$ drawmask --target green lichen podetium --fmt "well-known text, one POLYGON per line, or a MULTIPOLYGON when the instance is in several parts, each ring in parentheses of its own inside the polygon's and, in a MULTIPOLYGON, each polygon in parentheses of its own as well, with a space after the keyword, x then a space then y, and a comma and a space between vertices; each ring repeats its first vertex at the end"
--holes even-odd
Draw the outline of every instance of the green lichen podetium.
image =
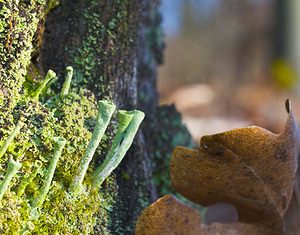
POLYGON ((1 201, 6 191, 7 190, 12 179, 16 174, 20 168, 21 168, 22 164, 18 162, 13 160, 14 159, 10 159, 8 163, 7 171, 5 176, 3 180, 0 184, 0 201, 1 201))
POLYGON ((63 96, 68 94, 70 89, 72 79, 73 75, 73 68, 70 66, 69 65, 66 69, 67 71, 67 75, 65 79, 65 81, 63 85, 63 87, 61 91, 61 95, 63 96))
POLYGON ((96 126, 91 139, 83 157, 82 158, 78 168, 77 173, 75 177, 73 182, 70 187, 70 192, 73 193, 80 189, 82 183, 87 171, 89 165, 98 146, 100 142, 109 123, 116 106, 110 102, 105 100, 99 102, 99 108, 96 126))
POLYGON ((110 150, 105 160, 95 171, 93 177, 93 187, 96 188, 100 186, 103 182, 120 163, 123 158, 131 145, 141 123, 145 116, 143 112, 135 110, 131 112, 123 112, 125 111, 119 113, 119 124, 118 129, 110 150))
POLYGON ((38 100, 41 93, 46 86, 50 81, 56 77, 56 73, 54 71, 50 70, 47 73, 45 78, 40 86, 33 92, 32 97, 34 100, 38 100))
POLYGON ((65 138, 61 137, 54 137, 53 139, 55 143, 54 150, 53 158, 51 159, 49 168, 47 170, 43 184, 41 188, 37 197, 33 199, 33 203, 32 204, 33 210, 37 208, 40 208, 46 198, 46 196, 49 191, 50 187, 54 174, 55 169, 62 151, 66 143, 66 142, 65 138))
POLYGON ((0 158, 4 155, 7 150, 7 149, 17 134, 19 134, 20 130, 24 125, 25 124, 21 121, 19 121, 16 126, 13 130, 12 132, 5 141, 1 148, 0 149, 0 158))
MULTIPOLYGON (((0 178, 4 180, 7 170, 7 162, 11 159, 17 159, 22 165, 17 174, 9 180, 8 190, 4 190, 5 194, 0 202, 0 234, 94 234, 95 223, 102 225, 97 227, 97 234, 108 234, 107 226, 108 220, 108 214, 116 196, 116 189, 113 182, 113 176, 107 177, 105 186, 98 190, 92 190, 93 171, 96 160, 89 160, 95 149, 88 154, 89 166, 85 174, 82 184, 87 186, 83 192, 73 197, 67 192, 78 173, 78 169, 90 142, 92 142, 92 135, 97 126, 98 107, 93 93, 85 89, 73 89, 79 92, 75 93, 69 89, 71 76, 69 68, 66 79, 67 85, 65 90, 47 100, 40 91, 48 89, 45 85, 43 89, 36 88, 32 91, 34 87, 21 97, 8 116, 0 112, 0 123, 9 123, 9 125, 0 125, 0 148, 4 149, 0 162, 0 178), (52 140, 56 135, 66 140, 65 146, 61 151, 59 159, 52 165, 53 157, 57 149, 57 144, 52 140), (21 122, 23 126, 21 130, 16 129, 21 122), (52 169, 51 178, 48 169, 52 169)), ((106 135, 97 150, 97 156, 99 156, 104 144, 110 141, 106 135)), ((112 111, 105 119, 109 122, 112 111)), ((105 103, 110 104, 109 100, 98 103, 105 103)), ((99 106, 101 113, 103 119, 103 110, 99 106)), ((99 144, 97 142, 93 148, 99 144)))
POLYGON ((29 176, 26 176, 22 179, 20 184, 18 188, 17 195, 20 199, 24 193, 26 188, 34 179, 37 175, 39 172, 40 174, 43 165, 41 161, 37 160, 34 164, 35 169, 31 172, 29 176))

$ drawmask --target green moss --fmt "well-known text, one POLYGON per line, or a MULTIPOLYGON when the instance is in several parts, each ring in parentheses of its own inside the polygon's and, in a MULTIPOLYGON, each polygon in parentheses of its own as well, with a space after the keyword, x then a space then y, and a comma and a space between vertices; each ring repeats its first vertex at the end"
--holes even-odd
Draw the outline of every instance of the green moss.
POLYGON ((22 91, 22 85, 25 79, 25 75, 27 70, 27 67, 30 61, 32 49, 32 40, 37 28, 38 22, 43 16, 43 10, 45 6, 43 2, 36 1, 32 0, 29 4, 22 0, 19 4, 16 4, 12 1, 5 1, 0 3, 0 16, 1 20, 0 25, 0 59, 1 57, 0 66, 0 90, 3 94, 5 99, 4 104, 0 107, 0 111, 3 113, 10 111, 15 105, 20 98, 22 91))
MULTIPOLYGON (((113 178, 109 177, 100 192, 91 189, 93 171, 95 163, 93 159, 84 179, 84 192, 74 197, 68 195, 68 189, 76 174, 77 168, 91 138, 95 123, 95 119, 98 111, 94 95, 86 89, 81 89, 78 94, 71 92, 65 95, 58 94, 42 103, 37 100, 32 99, 30 95, 24 96, 18 101, 11 115, 4 117, 4 123, 12 124, 0 127, 0 147, 4 144, 17 122, 21 121, 25 124, 12 141, 0 161, 0 174, 5 175, 8 160, 12 157, 22 163, 22 167, 12 180, 0 203, 0 210, 6 213, 0 213, 0 234, 17 234, 22 231, 37 234, 92 234, 96 223, 104 225, 97 228, 97 234, 108 234, 105 223, 108 223, 108 214, 113 203, 116 191, 113 178), (54 136, 61 136, 67 141, 59 159, 50 188, 42 205, 33 210, 32 200, 38 196, 44 181, 46 172, 52 159, 55 145, 53 140, 54 136)), ((105 140, 100 150, 107 147, 105 140)))
MULTIPOLYGON (((33 43, 39 22, 44 16, 46 1, 36 0, 22 1, 17 5, 5 0, 0 2, 0 42, 6 42, 0 45, 0 145, 1 147, 20 119, 25 124, 8 148, 5 154, 0 160, 0 180, 5 176, 8 158, 12 157, 21 162, 23 166, 13 179, 0 204, 0 234, 14 234, 20 231, 29 231, 34 234, 79 234, 92 232, 96 219, 98 225, 95 234, 108 234, 107 223, 114 223, 108 219, 111 207, 115 203, 116 191, 116 183, 114 177, 110 176, 104 183, 99 193, 90 190, 92 170, 105 155, 109 147, 116 123, 114 121, 97 151, 97 159, 93 159, 84 182, 87 192, 71 200, 66 192, 89 141, 94 127, 97 110, 94 95, 84 87, 91 89, 95 86, 93 90, 98 98, 112 98, 114 79, 132 71, 131 67, 124 63, 125 59, 129 58, 128 53, 132 53, 133 38, 136 32, 131 28, 138 28, 129 24, 131 15, 127 15, 132 2, 119 0, 112 2, 114 6, 109 13, 103 17, 104 1, 90 0, 84 11, 84 27, 86 31, 82 39, 82 45, 65 49, 71 54, 71 63, 75 68, 73 87, 66 97, 58 95, 50 97, 54 93, 46 87, 39 97, 41 102, 28 98, 39 85, 40 78, 39 71, 31 65, 32 71, 28 74, 28 67, 33 49, 33 43), (52 140, 54 136, 63 136, 67 142, 57 166, 49 193, 39 212, 39 219, 35 221, 32 215, 31 200, 36 197, 44 179, 45 171, 49 166, 54 146, 52 140), (112 64, 120 65, 117 69, 112 64), (28 76, 25 82, 26 72, 28 76)), ((47 9, 51 8, 51 4, 58 1, 52 0, 47 9)))

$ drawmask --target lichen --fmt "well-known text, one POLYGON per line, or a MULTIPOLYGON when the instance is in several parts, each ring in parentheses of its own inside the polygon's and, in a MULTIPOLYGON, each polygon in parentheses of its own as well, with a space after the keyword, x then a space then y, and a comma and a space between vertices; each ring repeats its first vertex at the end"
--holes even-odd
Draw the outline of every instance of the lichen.
MULTIPOLYGON (((93 171, 95 163, 93 158, 83 181, 84 190, 75 196, 69 193, 68 189, 72 183, 77 173, 78 168, 92 136, 92 131, 95 127, 98 110, 94 94, 85 89, 81 89, 78 94, 71 91, 62 94, 58 94, 47 100, 43 97, 36 96, 37 92, 41 95, 42 87, 46 87, 44 82, 42 85, 28 91, 28 96, 22 96, 13 109, 11 115, 1 117, 4 123, 11 123, 11 125, 0 127, 0 146, 5 146, 8 137, 10 141, 0 160, 0 178, 4 177, 8 160, 13 158, 22 163, 20 170, 11 178, 0 203, 0 234, 7 234, 29 233, 36 234, 92 234, 96 223, 99 219, 103 225, 107 222, 107 214, 115 196, 114 189, 106 190, 105 186, 99 190, 92 189, 93 171), (62 145, 57 146, 56 136, 60 136, 59 140, 64 140, 62 145), (16 127, 21 130, 16 132, 16 127)), ((100 234, 108 233, 104 225, 100 234)), ((113 179, 108 179, 108 184, 113 179)))
MULTIPOLYGON (((35 43, 36 37, 42 34, 43 28, 37 30, 45 14, 55 0, 46 1, 40 0, 22 1, 18 4, 12 5, 5 0, 0 2, 0 41, 5 43, 0 45, 1 66, 0 67, 0 145, 1 147, 19 120, 25 123, 19 134, 15 137, 0 162, 0 181, 4 177, 8 160, 11 156, 21 162, 23 166, 13 179, 0 204, 0 234, 10 234, 16 231, 30 231, 34 234, 74 234, 92 231, 96 220, 98 225, 94 233, 101 234, 109 233, 107 223, 113 223, 108 216, 115 201, 117 188, 114 176, 110 176, 101 186, 99 193, 92 191, 69 200, 66 193, 68 187, 72 181, 80 161, 86 149, 94 128, 97 111, 94 93, 97 98, 113 98, 115 80, 127 78, 124 74, 132 75, 132 65, 126 61, 133 61, 135 41, 137 30, 136 14, 128 14, 135 11, 136 4, 131 1, 124 1, 120 0, 110 3, 113 7, 106 9, 104 1, 91 0, 84 4, 84 19, 80 18, 84 34, 80 36, 83 40, 77 40, 80 45, 70 46, 63 44, 70 58, 63 62, 64 58, 56 61, 60 64, 72 64, 75 68, 73 85, 67 95, 53 95, 49 82, 39 96, 39 100, 31 100, 32 93, 41 83, 40 71, 30 62, 32 51, 36 49, 35 43), (33 220, 30 216, 32 198, 35 198, 42 185, 46 169, 48 169, 54 148, 53 141, 53 136, 63 136, 67 142, 56 168, 52 184, 46 199, 43 204, 38 220, 33 220), (33 70, 28 74, 28 65, 33 70), (83 88, 91 89, 94 94, 88 90, 83 88), (25 82, 25 73, 28 77, 25 82), (51 4, 46 6, 47 2, 51 4)), ((92 179, 92 169, 97 165, 102 162, 108 149, 117 124, 114 118, 96 153, 97 158, 92 161, 83 184, 89 189, 92 179)), ((62 76, 59 81, 54 83, 56 94, 62 86, 62 76)), ((71 27, 71 31, 78 32, 71 27)), ((52 66, 56 68, 61 66, 52 66)))
POLYGON ((27 67, 29 63, 33 46, 32 44, 32 40, 36 31, 39 20, 43 17, 44 13, 43 10, 45 6, 45 2, 35 1, 30 1, 30 4, 25 1, 21 1, 17 4, 13 1, 7 1, 5 0, 0 2, 0 16, 1 20, 0 25, 0 55, 1 59, 0 64, 0 92, 5 98, 5 102, 0 108, 3 113, 7 112, 12 109, 20 98, 22 91, 22 85, 25 79, 25 75, 27 71, 27 67))
MULTIPOLYGON (((121 79, 127 74, 132 74, 133 54, 135 55, 134 47, 136 43, 137 28, 138 21, 134 21, 135 13, 135 8, 137 4, 129 0, 106 1, 89 0, 84 3, 84 8, 78 17, 80 20, 80 32, 76 33, 71 42, 64 46, 65 55, 68 59, 67 63, 74 67, 74 87, 82 87, 87 88, 94 92, 97 98, 113 98, 114 92, 114 86, 117 79, 121 79), (129 65, 127 61, 132 61, 132 65, 129 65), (78 35, 80 35, 80 40, 77 40, 78 35)), ((60 82, 57 87, 61 88, 62 83, 60 82)), ((48 64, 54 64, 51 60, 48 64)), ((73 32, 68 33, 71 37, 73 32)))
MULTIPOLYGON (((65 214, 63 209, 67 200, 64 187, 67 187, 73 176, 77 165, 86 147, 88 140, 92 133, 84 126, 85 118, 91 117, 95 116, 96 111, 93 96, 87 97, 81 95, 71 94, 62 99, 58 96, 54 97, 45 104, 27 98, 18 102, 13 111, 13 122, 22 119, 25 123, 20 134, 16 136, 15 141, 9 147, 6 154, 1 159, 1 172, 5 172, 6 161, 9 156, 13 156, 24 164, 11 187, 12 190, 5 194, 3 199, 0 205, 1 209, 6 210, 11 213, 0 213, 1 226, 1 234, 10 234, 17 231, 21 231, 30 219, 30 209, 29 204, 32 199, 36 197, 42 185, 45 170, 38 173, 29 185, 25 188, 24 193, 20 199, 15 192, 24 178, 31 174, 35 169, 34 163, 39 160, 43 165, 43 169, 47 169, 50 161, 53 148, 53 136, 57 135, 65 137, 69 142, 63 152, 55 172, 54 181, 46 201, 41 208, 42 212, 38 220, 31 221, 34 226, 32 232, 39 234, 47 234, 58 231, 63 234, 73 234, 72 231, 85 231, 92 230, 91 222, 87 224, 87 227, 80 228, 86 221, 82 222, 81 219, 91 218, 98 212, 95 208, 99 207, 99 199, 95 196, 83 197, 67 207, 72 211, 76 212, 71 219, 77 217, 73 226, 68 226, 68 221, 64 218, 70 214, 65 214), (81 211, 79 205, 82 207, 93 208, 92 210, 81 211), (56 224, 57 217, 60 222, 56 224), (53 207, 56 210, 54 214, 53 207)), ((8 132, 1 129, 4 138, 1 138, 1 146, 8 135, 8 132)))
POLYGON ((151 127, 156 136, 153 140, 153 145, 156 149, 151 150, 150 154, 151 154, 153 174, 153 181, 156 186, 158 191, 158 195, 160 196, 172 193, 176 193, 171 186, 169 172, 170 158, 173 150, 177 145, 193 146, 192 139, 186 127, 182 122, 181 116, 176 110, 175 105, 169 106, 160 106, 157 111, 156 116, 157 123, 152 122, 151 127))
POLYGON ((109 152, 108 153, 104 161, 94 172, 93 187, 97 189, 103 182, 120 163, 124 157, 132 143, 135 136, 141 123, 145 116, 143 112, 135 110, 131 112, 119 112, 119 118, 118 123, 119 121, 118 129, 109 152))

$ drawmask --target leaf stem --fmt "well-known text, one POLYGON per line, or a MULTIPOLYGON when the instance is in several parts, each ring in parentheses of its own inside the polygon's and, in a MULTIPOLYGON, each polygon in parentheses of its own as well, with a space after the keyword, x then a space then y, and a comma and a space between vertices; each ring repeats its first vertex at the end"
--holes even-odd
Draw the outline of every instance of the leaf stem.
POLYGON ((11 157, 8 163, 7 171, 3 181, 1 182, 0 187, 0 199, 1 201, 5 193, 8 188, 11 181, 18 171, 21 168, 22 164, 16 161, 14 161, 11 157))
POLYGON ((32 204, 33 208, 40 208, 43 203, 50 188, 51 183, 53 178, 57 163, 64 147, 66 143, 66 142, 65 138, 61 137, 54 137, 53 139, 55 143, 54 148, 54 152, 53 157, 51 160, 50 165, 45 175, 44 182, 39 192, 38 196, 34 199, 32 204))
MULTIPOLYGON (((118 131, 116 136, 113 142, 113 144, 104 162, 94 171, 93 180, 93 184, 92 186, 94 189, 100 187, 103 182, 120 163, 126 154, 131 145, 141 123, 145 116, 143 112, 136 110, 131 112, 131 119, 129 123, 126 128, 122 130, 125 126, 126 122, 121 125, 120 131, 118 131)), ((129 120, 129 117, 126 117, 126 121, 129 120)))
POLYGON ((32 97, 34 100, 38 100, 39 98, 39 96, 42 91, 48 83, 50 81, 54 78, 56 77, 56 73, 52 70, 49 70, 46 75, 45 78, 40 86, 33 92, 32 97))
POLYGON ((64 84, 63 83, 63 87, 61 91, 61 96, 67 95, 69 91, 73 75, 73 68, 70 66, 69 65, 66 69, 67 73, 64 84))
POLYGON ((15 127, 11 133, 6 140, 3 146, 1 147, 0 152, 0 158, 6 153, 7 149, 13 140, 16 136, 17 135, 19 134, 20 130, 24 125, 25 124, 21 121, 18 121, 17 125, 15 127))
POLYGON ((109 123, 113 113, 115 109, 115 105, 109 101, 103 100, 104 101, 99 101, 99 104, 97 122, 90 141, 86 150, 83 156, 79 165, 78 170, 73 182, 68 190, 72 193, 76 193, 80 188, 88 168, 88 167, 99 144, 109 123))

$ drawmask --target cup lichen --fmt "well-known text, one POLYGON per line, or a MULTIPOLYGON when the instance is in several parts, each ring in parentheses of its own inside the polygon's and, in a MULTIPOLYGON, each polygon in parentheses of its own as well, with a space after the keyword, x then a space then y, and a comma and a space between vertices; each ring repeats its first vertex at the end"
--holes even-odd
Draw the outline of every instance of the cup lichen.
POLYGON ((1 146, 0 151, 0 158, 4 155, 7 150, 7 149, 12 142, 16 135, 18 135, 21 129, 24 125, 25 124, 21 121, 18 121, 17 125, 15 127, 11 133, 5 141, 3 145, 1 146))
POLYGON ((53 157, 50 162, 49 168, 47 170, 45 174, 45 178, 42 186, 37 197, 33 199, 32 205, 33 209, 41 207, 43 203, 46 198, 46 196, 49 191, 50 187, 59 158, 64 147, 66 143, 66 142, 65 138, 61 137, 54 137, 53 139, 55 143, 54 148, 54 152, 53 157))
POLYGON ((73 75, 73 68, 70 66, 69 66, 65 69, 67 70, 67 74, 65 80, 65 81, 62 88, 61 93, 62 96, 67 95, 69 92, 70 88, 73 75))
POLYGON ((80 189, 82 183, 87 171, 89 165, 98 146, 100 142, 109 123, 116 106, 110 102, 105 100, 99 102, 99 108, 96 125, 92 135, 92 137, 84 154, 84 155, 81 160, 75 177, 73 182, 70 187, 70 192, 73 193, 80 189))
POLYGON ((3 180, 0 184, 0 201, 1 201, 5 193, 8 188, 11 181, 18 171, 21 168, 22 164, 16 161, 11 158, 8 163, 7 171, 3 180))
POLYGON ((49 70, 46 75, 45 79, 44 79, 39 87, 33 92, 32 97, 33 99, 38 100, 39 98, 39 96, 43 90, 50 81, 56 77, 56 73, 54 71, 50 70, 49 70))
POLYGON ((119 112, 119 124, 117 133, 112 144, 112 146, 105 160, 95 171, 93 175, 93 188, 99 187, 103 182, 120 163, 123 158, 131 145, 141 123, 144 118, 144 113, 140 111, 136 110, 131 112, 119 112))
MULTIPOLYGON (((92 190, 93 170, 97 161, 92 158, 95 152, 99 155, 96 149, 116 107, 110 101, 100 101, 99 110, 93 93, 85 89, 81 89, 76 93, 70 91, 67 85, 64 92, 56 95, 45 101, 40 89, 36 92, 31 92, 34 96, 23 96, 16 104, 8 116, 1 113, 0 128, 0 148, 6 148, 0 159, 0 175, 6 171, 7 162, 13 162, 12 157, 22 163, 22 168, 18 169, 18 174, 13 174, 8 183, 10 190, 4 190, 5 194, 0 203, 0 211, 6 213, 0 213, 0 234, 7 234, 92 234, 97 221, 103 224, 107 223, 106 215, 114 200, 115 189, 106 187, 110 185, 112 177, 108 179, 106 186, 98 190, 92 190), (78 174, 81 163, 87 163, 84 168, 84 173, 80 180, 80 185, 84 185, 86 190, 74 197, 70 195, 68 190, 78 174), (99 133, 93 138, 92 129, 99 133), (4 141, 14 134, 11 142, 4 141), (83 161, 85 153, 89 161, 83 161), (22 127, 22 131, 15 130, 18 126, 22 127), (92 141, 92 148, 88 147, 92 141), (60 136, 59 140, 54 138, 60 136)), ((70 84, 71 72, 69 68, 66 82, 70 84)), ((104 228, 102 233, 107 233, 104 228)), ((102 139, 100 146, 104 144, 102 139)), ((125 149, 129 147, 126 143, 125 149)))

